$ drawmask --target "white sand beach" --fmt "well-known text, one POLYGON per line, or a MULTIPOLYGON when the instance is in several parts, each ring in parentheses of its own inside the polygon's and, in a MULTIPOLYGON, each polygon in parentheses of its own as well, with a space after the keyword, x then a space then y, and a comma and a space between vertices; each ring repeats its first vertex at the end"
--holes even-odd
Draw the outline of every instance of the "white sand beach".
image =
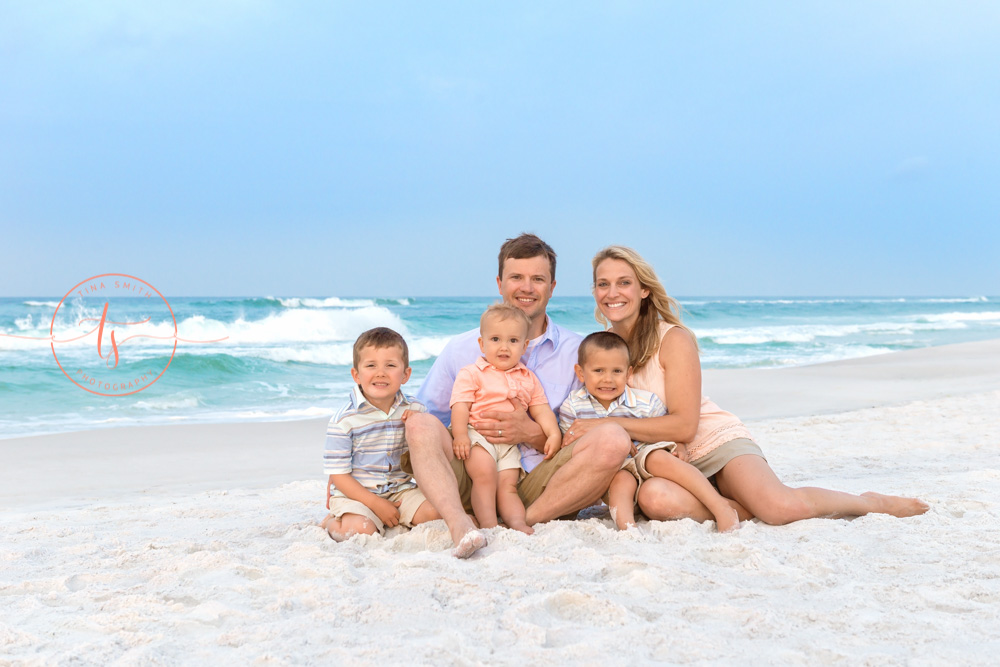
POLYGON ((931 504, 927 514, 902 520, 876 514, 852 520, 809 520, 779 528, 750 521, 734 534, 719 535, 710 522, 649 522, 622 534, 599 508, 586 511, 587 519, 540 525, 533 537, 501 529, 490 530, 490 545, 470 561, 455 560, 442 522, 336 544, 316 524, 324 516, 321 450, 325 421, 123 428, 0 441, 4 463, 0 472, 0 664, 327 664, 407 661, 419 664, 595 664, 641 662, 732 664, 995 664, 1000 648, 1000 339, 799 368, 705 373, 705 393, 745 419, 778 475, 789 484, 918 496, 931 504))

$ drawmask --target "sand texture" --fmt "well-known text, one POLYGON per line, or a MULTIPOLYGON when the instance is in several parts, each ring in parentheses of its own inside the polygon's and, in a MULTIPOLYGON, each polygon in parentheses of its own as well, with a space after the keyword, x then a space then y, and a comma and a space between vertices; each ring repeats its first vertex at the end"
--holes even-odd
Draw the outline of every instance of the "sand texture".
MULTIPOLYGON (((321 442, 287 442, 317 430, 314 421, 267 426, 274 452, 289 451, 287 469, 273 467, 258 445, 256 469, 226 469, 224 456, 199 460, 197 452, 245 425, 132 428, 131 440, 157 442, 185 432, 193 483, 177 478, 171 465, 133 464, 151 469, 145 482, 116 479, 129 464, 110 455, 115 436, 74 435, 93 439, 76 457, 106 456, 102 476, 65 482, 60 499, 41 491, 6 496, 0 526, 0 664, 328 664, 406 661, 418 664, 596 664, 657 661, 706 664, 995 664, 1000 650, 1000 373, 969 379, 939 362, 922 398, 883 391, 879 406, 828 413, 819 404, 810 414, 746 419, 776 472, 786 483, 920 496, 932 505, 927 515, 905 519, 874 515, 851 520, 814 519, 780 528, 749 522, 734 534, 719 535, 710 522, 644 522, 638 530, 617 533, 605 511, 592 509, 585 520, 541 525, 533 537, 502 529, 490 530, 491 545, 469 561, 454 560, 443 522, 335 544, 315 524, 323 517, 319 454, 321 442), (294 478, 306 448, 315 453, 314 471, 294 478), (208 491, 183 485, 211 485, 215 475, 234 480, 208 491), (105 477, 113 492, 95 499, 105 477)), ((22 487, 45 488, 41 450, 74 438, 68 435, 0 442, 5 448, 4 484, 20 468, 22 487)), ((858 397, 873 389, 870 363, 848 363, 813 367, 809 373, 858 397)), ((970 354, 962 345, 923 351, 918 359, 970 354)))

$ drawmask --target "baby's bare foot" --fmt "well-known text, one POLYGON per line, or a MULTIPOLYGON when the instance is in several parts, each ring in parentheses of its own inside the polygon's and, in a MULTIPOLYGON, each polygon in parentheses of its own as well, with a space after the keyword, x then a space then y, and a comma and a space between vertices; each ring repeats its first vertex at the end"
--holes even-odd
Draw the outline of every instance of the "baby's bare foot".
POLYGON ((874 501, 875 507, 872 511, 876 513, 883 513, 902 518, 906 517, 920 515, 928 511, 929 505, 919 499, 887 495, 871 492, 865 492, 860 495, 874 501))
POLYGON ((525 522, 519 522, 517 523, 508 523, 507 527, 511 529, 516 530, 523 533, 531 536, 534 532, 533 528, 528 526, 525 522))
POLYGON ((452 555, 457 558, 464 559, 468 558, 477 551, 487 545, 487 541, 486 536, 480 531, 475 529, 467 532, 452 551, 452 555))

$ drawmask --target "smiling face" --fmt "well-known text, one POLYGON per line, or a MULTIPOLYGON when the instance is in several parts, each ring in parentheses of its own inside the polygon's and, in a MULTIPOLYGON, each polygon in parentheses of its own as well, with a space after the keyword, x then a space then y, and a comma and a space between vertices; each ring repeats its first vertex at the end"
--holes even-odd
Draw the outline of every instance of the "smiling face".
POLYGON ((401 348, 395 346, 377 347, 369 345, 361 348, 357 366, 351 370, 352 378, 360 387, 367 400, 387 414, 401 386, 409 380, 411 370, 404 361, 401 348))
POLYGON ((535 337, 544 331, 546 307, 556 283, 551 277, 551 266, 548 258, 544 256, 522 259, 507 259, 504 263, 502 276, 497 279, 499 291, 504 301, 521 309, 532 320, 531 337, 535 337))
POLYGON ((578 378, 585 386, 588 392, 606 408, 616 399, 624 393, 630 372, 628 350, 620 348, 608 349, 602 349, 592 345, 587 351, 587 356, 583 365, 575 364, 575 371, 578 378))
POLYGON ((594 296, 598 309, 611 325, 612 331, 629 333, 638 319, 642 300, 650 295, 648 290, 642 287, 631 265, 621 259, 604 259, 595 270, 594 296))
POLYGON ((519 363, 527 344, 527 327, 522 317, 501 319, 498 315, 487 318, 483 323, 479 340, 480 348, 486 360, 500 370, 509 370, 519 363))

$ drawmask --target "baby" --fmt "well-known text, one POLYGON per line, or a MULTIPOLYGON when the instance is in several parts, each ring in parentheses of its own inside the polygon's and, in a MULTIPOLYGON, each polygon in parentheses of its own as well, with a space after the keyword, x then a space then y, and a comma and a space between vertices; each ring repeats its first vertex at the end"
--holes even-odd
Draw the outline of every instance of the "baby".
POLYGON ((468 424, 479 419, 485 411, 511 412, 519 408, 527 410, 546 436, 544 451, 546 460, 551 458, 561 447, 561 433, 554 413, 550 407, 538 378, 519 361, 526 348, 530 321, 525 313, 517 307, 506 304, 493 304, 481 316, 479 345, 483 355, 476 363, 462 368, 457 375, 450 402, 454 453, 458 459, 463 460, 473 484, 471 500, 475 516, 482 528, 497 526, 497 509, 506 526, 528 534, 534 531, 525 523, 525 508, 517 493, 517 484, 523 475, 519 447, 515 445, 493 445, 468 424))

